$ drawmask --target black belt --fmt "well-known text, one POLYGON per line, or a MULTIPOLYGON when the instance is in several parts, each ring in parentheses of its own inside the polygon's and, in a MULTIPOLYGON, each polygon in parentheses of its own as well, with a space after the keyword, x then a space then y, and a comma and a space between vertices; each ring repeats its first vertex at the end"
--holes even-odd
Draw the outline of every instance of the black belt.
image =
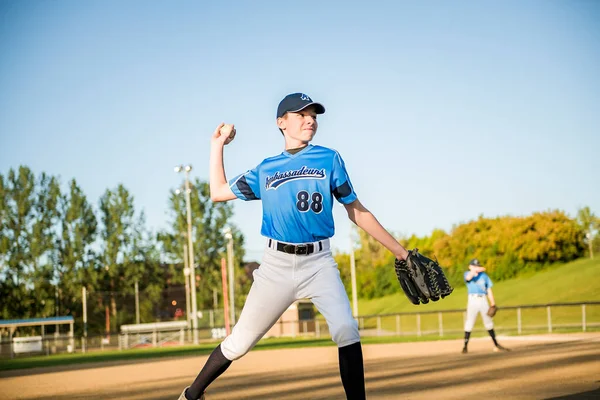
MULTIPOLYGON (((276 247, 277 251, 280 251, 288 254, 303 255, 307 255, 311 254, 315 252, 315 246, 313 243, 303 244, 299 244, 297 245, 278 242, 276 247)), ((318 251, 321 251, 323 248, 322 243, 320 240, 317 245, 319 246, 318 251)), ((271 247, 272 239, 269 239, 269 247, 271 247)))

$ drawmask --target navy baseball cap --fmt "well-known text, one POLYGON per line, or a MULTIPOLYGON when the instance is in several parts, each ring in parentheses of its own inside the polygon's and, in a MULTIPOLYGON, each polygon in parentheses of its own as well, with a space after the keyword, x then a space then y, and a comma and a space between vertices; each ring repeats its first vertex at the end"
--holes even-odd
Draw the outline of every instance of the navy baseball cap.
POLYGON ((314 105, 317 114, 321 114, 325 113, 325 108, 321 103, 315 102, 307 95, 303 93, 293 93, 286 96, 279 104, 277 111, 277 118, 282 117, 288 112, 297 112, 303 110, 309 106, 314 105))
POLYGON ((469 265, 477 266, 481 266, 480 261, 477 259, 473 259, 471 260, 469 265))

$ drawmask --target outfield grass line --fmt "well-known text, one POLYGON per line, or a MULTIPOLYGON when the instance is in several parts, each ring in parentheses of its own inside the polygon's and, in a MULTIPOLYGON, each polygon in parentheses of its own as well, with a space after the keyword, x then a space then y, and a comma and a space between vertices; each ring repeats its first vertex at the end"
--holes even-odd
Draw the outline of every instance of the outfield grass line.
MULTIPOLYGON (((600 260, 581 259, 570 263, 507 281, 499 282, 494 285, 494 294, 500 310, 496 318, 499 330, 508 330, 516 335, 516 310, 502 310, 502 306, 512 306, 524 304, 567 302, 600 301, 600 260)), ((216 341, 199 345, 172 348, 144 349, 87 353, 67 354, 0 360, 0 371, 66 365, 81 365, 86 363, 135 361, 168 357, 182 357, 208 355, 220 342, 216 341)), ((440 301, 418 306, 411 305, 404 295, 400 293, 373 300, 360 300, 359 307, 361 314, 376 314, 423 311, 442 311, 450 309, 464 309, 466 305, 466 290, 464 286, 456 288, 452 295, 440 301)), ((458 331, 441 336, 429 335, 422 336, 412 335, 372 337, 366 335, 360 339, 365 344, 389 343, 446 340, 454 340, 462 337, 462 319, 458 317, 458 321, 444 321, 444 328, 458 331)), ((323 346, 336 346, 330 339, 308 339, 271 338, 261 340, 253 350, 323 346)), ((523 329, 535 333, 543 333, 546 314, 544 309, 538 310, 522 310, 523 329)), ((580 319, 579 314, 553 309, 553 323, 574 325, 565 328, 561 327, 559 334, 582 331, 574 328, 580 319)), ((600 320, 600 305, 587 307, 587 329, 597 331, 596 325, 600 320)), ((436 315, 431 313, 432 317, 422 316, 421 323, 421 331, 435 331, 437 327, 436 315)), ((402 330, 416 330, 416 322, 409 316, 401 316, 402 330)), ((380 328, 395 333, 396 322, 383 316, 380 328)), ((376 327, 374 318, 366 319, 367 329, 376 327)), ((487 333, 474 333, 474 336, 487 335, 487 333)))
MULTIPOLYGON (((561 303, 565 302, 578 303, 589 301, 600 301, 600 259, 579 259, 569 263, 550 267, 535 273, 526 273, 518 277, 504 281, 495 281, 493 288, 496 303, 499 307, 535 304, 561 303)), ((400 292, 374 299, 359 299, 359 315, 367 315, 390 314, 402 312, 441 311, 466 308, 467 298, 466 286, 462 284, 455 286, 453 294, 439 301, 417 306, 410 303, 404 294, 400 292)))
MULTIPOLYGON (((33 357, 20 359, 4 360, 0 364, 0 377, 5 377, 13 374, 2 372, 9 371, 27 370, 38 369, 31 374, 48 372, 54 369, 67 370, 75 368, 91 368, 99 366, 109 366, 151 361, 179 357, 208 356, 219 343, 215 342, 214 344, 203 344, 201 348, 197 346, 186 346, 181 348, 153 349, 117 351, 90 354, 86 353, 33 357)), ((337 345, 329 338, 321 339, 265 339, 250 351, 255 351, 311 347, 332 347, 337 345)), ((445 335, 441 337, 436 335, 420 336, 415 335, 405 336, 373 336, 361 337, 362 345, 414 342, 425 342, 454 341, 464 338, 462 333, 445 335)), ((478 340, 489 339, 487 332, 474 332, 472 339, 478 340)), ((519 340, 530 335, 521 335, 515 336, 504 334, 498 336, 510 340, 519 340)), ((548 335, 570 335, 579 333, 586 335, 578 330, 564 333, 553 333, 548 335)), ((537 333, 531 335, 544 336, 537 333)), ((589 335, 598 334, 593 332, 589 335)))

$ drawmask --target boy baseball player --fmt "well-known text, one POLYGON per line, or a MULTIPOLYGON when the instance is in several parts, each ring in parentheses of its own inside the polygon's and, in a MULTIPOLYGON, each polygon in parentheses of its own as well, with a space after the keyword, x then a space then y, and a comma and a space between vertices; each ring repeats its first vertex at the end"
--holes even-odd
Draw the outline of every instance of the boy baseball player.
POLYGON ((467 314, 464 330, 465 330, 463 353, 468 353, 468 344, 473 327, 478 313, 480 313, 485 327, 493 341, 494 345, 494 351, 509 351, 508 349, 498 344, 495 333, 493 319, 488 314, 489 307, 495 305, 495 301, 492 289, 493 283, 485 271, 485 269, 480 263, 478 259, 470 260, 469 271, 464 273, 464 279, 467 286, 468 293, 467 314))
POLYGON ((223 148, 234 139, 236 132, 233 125, 220 124, 214 132, 211 141, 210 172, 211 201, 227 201, 235 199, 262 201, 263 215, 261 233, 265 238, 265 251, 260 267, 254 271, 254 280, 239 319, 232 332, 212 353, 195 380, 180 396, 180 400, 203 399, 206 388, 228 368, 232 361, 240 358, 254 346, 293 302, 304 297, 310 299, 325 318, 334 342, 338 345, 340 375, 347 399, 365 400, 363 358, 359 334, 338 269, 331 252, 329 239, 334 233, 334 220, 332 214, 334 199, 343 204, 350 220, 376 239, 399 259, 406 259, 407 251, 382 226, 369 210, 364 207, 357 197, 340 154, 333 149, 310 144, 317 132, 317 116, 325 113, 324 106, 302 93, 294 93, 285 97, 279 104, 276 117, 277 125, 284 137, 285 149, 282 153, 266 159, 256 167, 228 181, 225 175, 223 163, 223 148))

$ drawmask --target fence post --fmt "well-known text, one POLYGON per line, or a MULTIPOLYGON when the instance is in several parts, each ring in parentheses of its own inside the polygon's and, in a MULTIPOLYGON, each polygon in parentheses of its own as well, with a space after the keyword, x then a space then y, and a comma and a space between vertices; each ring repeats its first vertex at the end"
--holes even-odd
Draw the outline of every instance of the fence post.
POLYGON ((582 328, 583 332, 586 332, 586 305, 584 304, 582 304, 582 328))
POLYGON ((74 329, 74 324, 72 323, 70 324, 69 339, 69 344, 71 347, 71 351, 74 352, 75 352, 75 348, 74 329))
POLYGON ((442 337, 443 337, 443 323, 442 312, 438 312, 439 331, 439 336, 442 337))
POLYGON ((522 322, 521 313, 521 309, 519 306, 517 309, 517 326, 518 334, 521 334, 522 332, 522 322))
POLYGON ((364 329, 364 319, 362 316, 359 320, 359 325, 360 329, 364 329))
POLYGON ((400 335, 400 316, 398 313, 396 316, 396 331, 397 335, 400 335))
POLYGON ((547 316, 548 332, 551 333, 552 331, 551 313, 551 307, 549 306, 547 306, 547 316))
POLYGON ((320 326, 318 318, 317 320, 315 320, 316 333, 316 337, 319 338, 320 338, 320 326))
POLYGON ((381 336, 381 318, 378 314, 377 319, 377 336, 381 336))
POLYGON ((421 337, 420 336, 422 335, 421 330, 421 318, 420 313, 417 313, 417 336, 421 337))
MULTIPOLYGON (((82 289, 82 295, 83 317, 83 327, 82 348, 82 352, 85 353, 87 349, 87 290, 85 286, 83 286, 82 289)), ((42 329, 43 331, 43 327, 42 325, 42 329)))

